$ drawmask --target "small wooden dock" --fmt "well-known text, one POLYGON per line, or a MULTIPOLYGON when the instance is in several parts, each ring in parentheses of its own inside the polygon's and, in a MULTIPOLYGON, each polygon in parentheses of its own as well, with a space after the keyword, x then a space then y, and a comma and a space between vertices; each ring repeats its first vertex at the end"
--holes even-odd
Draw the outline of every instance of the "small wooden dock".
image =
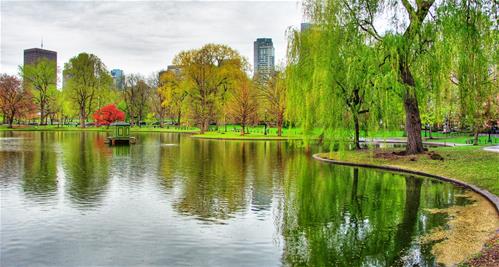
POLYGON ((112 135, 107 137, 105 141, 108 144, 114 146, 119 144, 123 144, 127 145, 136 143, 136 138, 131 136, 130 135, 130 124, 125 122, 116 122, 109 125, 115 128, 113 128, 113 133, 112 135))
POLYGON ((108 136, 104 142, 113 146, 119 144, 135 144, 136 142, 136 138, 134 137, 122 138, 124 137, 118 137, 108 136))

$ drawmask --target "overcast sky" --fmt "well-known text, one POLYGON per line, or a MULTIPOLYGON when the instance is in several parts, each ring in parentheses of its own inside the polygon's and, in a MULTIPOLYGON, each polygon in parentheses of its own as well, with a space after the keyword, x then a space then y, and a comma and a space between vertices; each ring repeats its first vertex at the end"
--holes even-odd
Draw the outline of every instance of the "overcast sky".
POLYGON ((132 1, 9 1, 1 0, 1 52, 0 65, 2 73, 17 74, 19 65, 23 65, 23 49, 40 47, 42 36, 44 48, 58 52, 58 65, 61 70, 66 61, 81 52, 90 52, 100 57, 109 69, 120 68, 126 73, 141 73, 145 75, 166 68, 171 62, 175 54, 182 50, 198 48, 207 43, 227 44, 237 50, 253 64, 253 41, 260 37, 269 37, 273 39, 276 55, 276 63, 284 59, 286 48, 286 31, 290 26, 298 27, 302 20, 301 5, 296 1, 132 1))

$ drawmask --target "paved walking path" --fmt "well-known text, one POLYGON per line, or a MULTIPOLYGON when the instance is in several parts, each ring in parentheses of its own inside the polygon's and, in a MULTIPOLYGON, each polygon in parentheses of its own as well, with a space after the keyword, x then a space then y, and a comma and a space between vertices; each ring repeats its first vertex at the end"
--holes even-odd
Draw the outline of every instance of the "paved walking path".
MULTIPOLYGON (((400 144, 404 144, 407 142, 406 139, 396 139, 392 138, 384 139, 379 138, 369 139, 361 138, 360 141, 363 142, 371 143, 376 144, 385 143, 400 144)), ((429 142, 424 142, 422 143, 426 145, 441 146, 469 146, 472 144, 465 144, 446 142, 436 142, 433 141, 429 142)))
MULTIPOLYGON (((398 144, 402 144, 406 143, 406 139, 396 139, 392 138, 386 139, 382 139, 378 138, 370 139, 361 138, 361 142, 369 143, 374 144, 387 143, 398 144)), ((436 142, 433 141, 429 142, 424 142, 422 143, 426 145, 443 146, 470 146, 473 144, 465 144, 446 142, 436 142)), ((496 145, 492 146, 484 147, 483 150, 493 152, 499 153, 499 145, 496 145)))
POLYGON ((483 148, 483 150, 488 151, 499 153, 499 145, 494 145, 496 146, 491 146, 483 148))

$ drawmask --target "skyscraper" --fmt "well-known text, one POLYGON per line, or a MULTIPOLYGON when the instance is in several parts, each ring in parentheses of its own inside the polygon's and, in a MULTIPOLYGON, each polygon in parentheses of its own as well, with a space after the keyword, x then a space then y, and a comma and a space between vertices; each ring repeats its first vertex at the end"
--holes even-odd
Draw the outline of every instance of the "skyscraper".
POLYGON ((179 75, 181 72, 181 68, 179 66, 173 65, 168 65, 167 69, 168 71, 172 71, 172 72, 176 74, 174 75, 179 75))
POLYGON ((30 48, 32 49, 28 49, 24 50, 24 65, 31 64, 36 64, 40 59, 45 58, 45 59, 54 61, 57 66, 57 52, 43 49, 39 48, 30 48))
POLYGON ((110 72, 113 79, 113 82, 115 86, 118 90, 123 90, 124 88, 124 74, 123 70, 119 69, 114 69, 110 72))
POLYGON ((312 24, 310 23, 301 23, 300 28, 301 32, 303 32, 311 28, 312 24))
POLYGON ((24 65, 33 65, 37 64, 38 61, 42 59, 46 59, 55 63, 54 66, 54 72, 57 78, 57 52, 39 48, 32 48, 30 49, 25 49, 24 52, 24 65))
POLYGON ((274 71, 275 62, 274 50, 273 43, 271 38, 258 38, 254 43, 254 75, 258 75, 262 76, 269 75, 274 71))

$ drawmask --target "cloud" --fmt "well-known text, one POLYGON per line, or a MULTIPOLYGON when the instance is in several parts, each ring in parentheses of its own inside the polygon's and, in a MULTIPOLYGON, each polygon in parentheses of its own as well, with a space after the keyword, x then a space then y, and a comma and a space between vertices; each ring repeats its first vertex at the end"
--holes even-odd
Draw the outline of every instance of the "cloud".
POLYGON ((247 1, 143 1, 135 2, 123 1, 95 2, 89 1, 73 2, 47 1, 27 2, 1 1, 1 72, 17 73, 17 66, 23 63, 23 50, 27 48, 38 47, 43 36, 44 48, 58 52, 58 64, 62 69, 64 63, 80 52, 90 52, 100 57, 109 69, 120 68, 127 73, 141 73, 146 74, 166 68, 176 54, 182 50, 197 48, 207 43, 224 43, 236 49, 251 62, 253 57, 253 41, 259 37, 273 37, 277 61, 285 58, 286 42, 285 32, 289 26, 297 26, 301 21, 301 12, 299 4, 294 1, 257 2, 247 1))

